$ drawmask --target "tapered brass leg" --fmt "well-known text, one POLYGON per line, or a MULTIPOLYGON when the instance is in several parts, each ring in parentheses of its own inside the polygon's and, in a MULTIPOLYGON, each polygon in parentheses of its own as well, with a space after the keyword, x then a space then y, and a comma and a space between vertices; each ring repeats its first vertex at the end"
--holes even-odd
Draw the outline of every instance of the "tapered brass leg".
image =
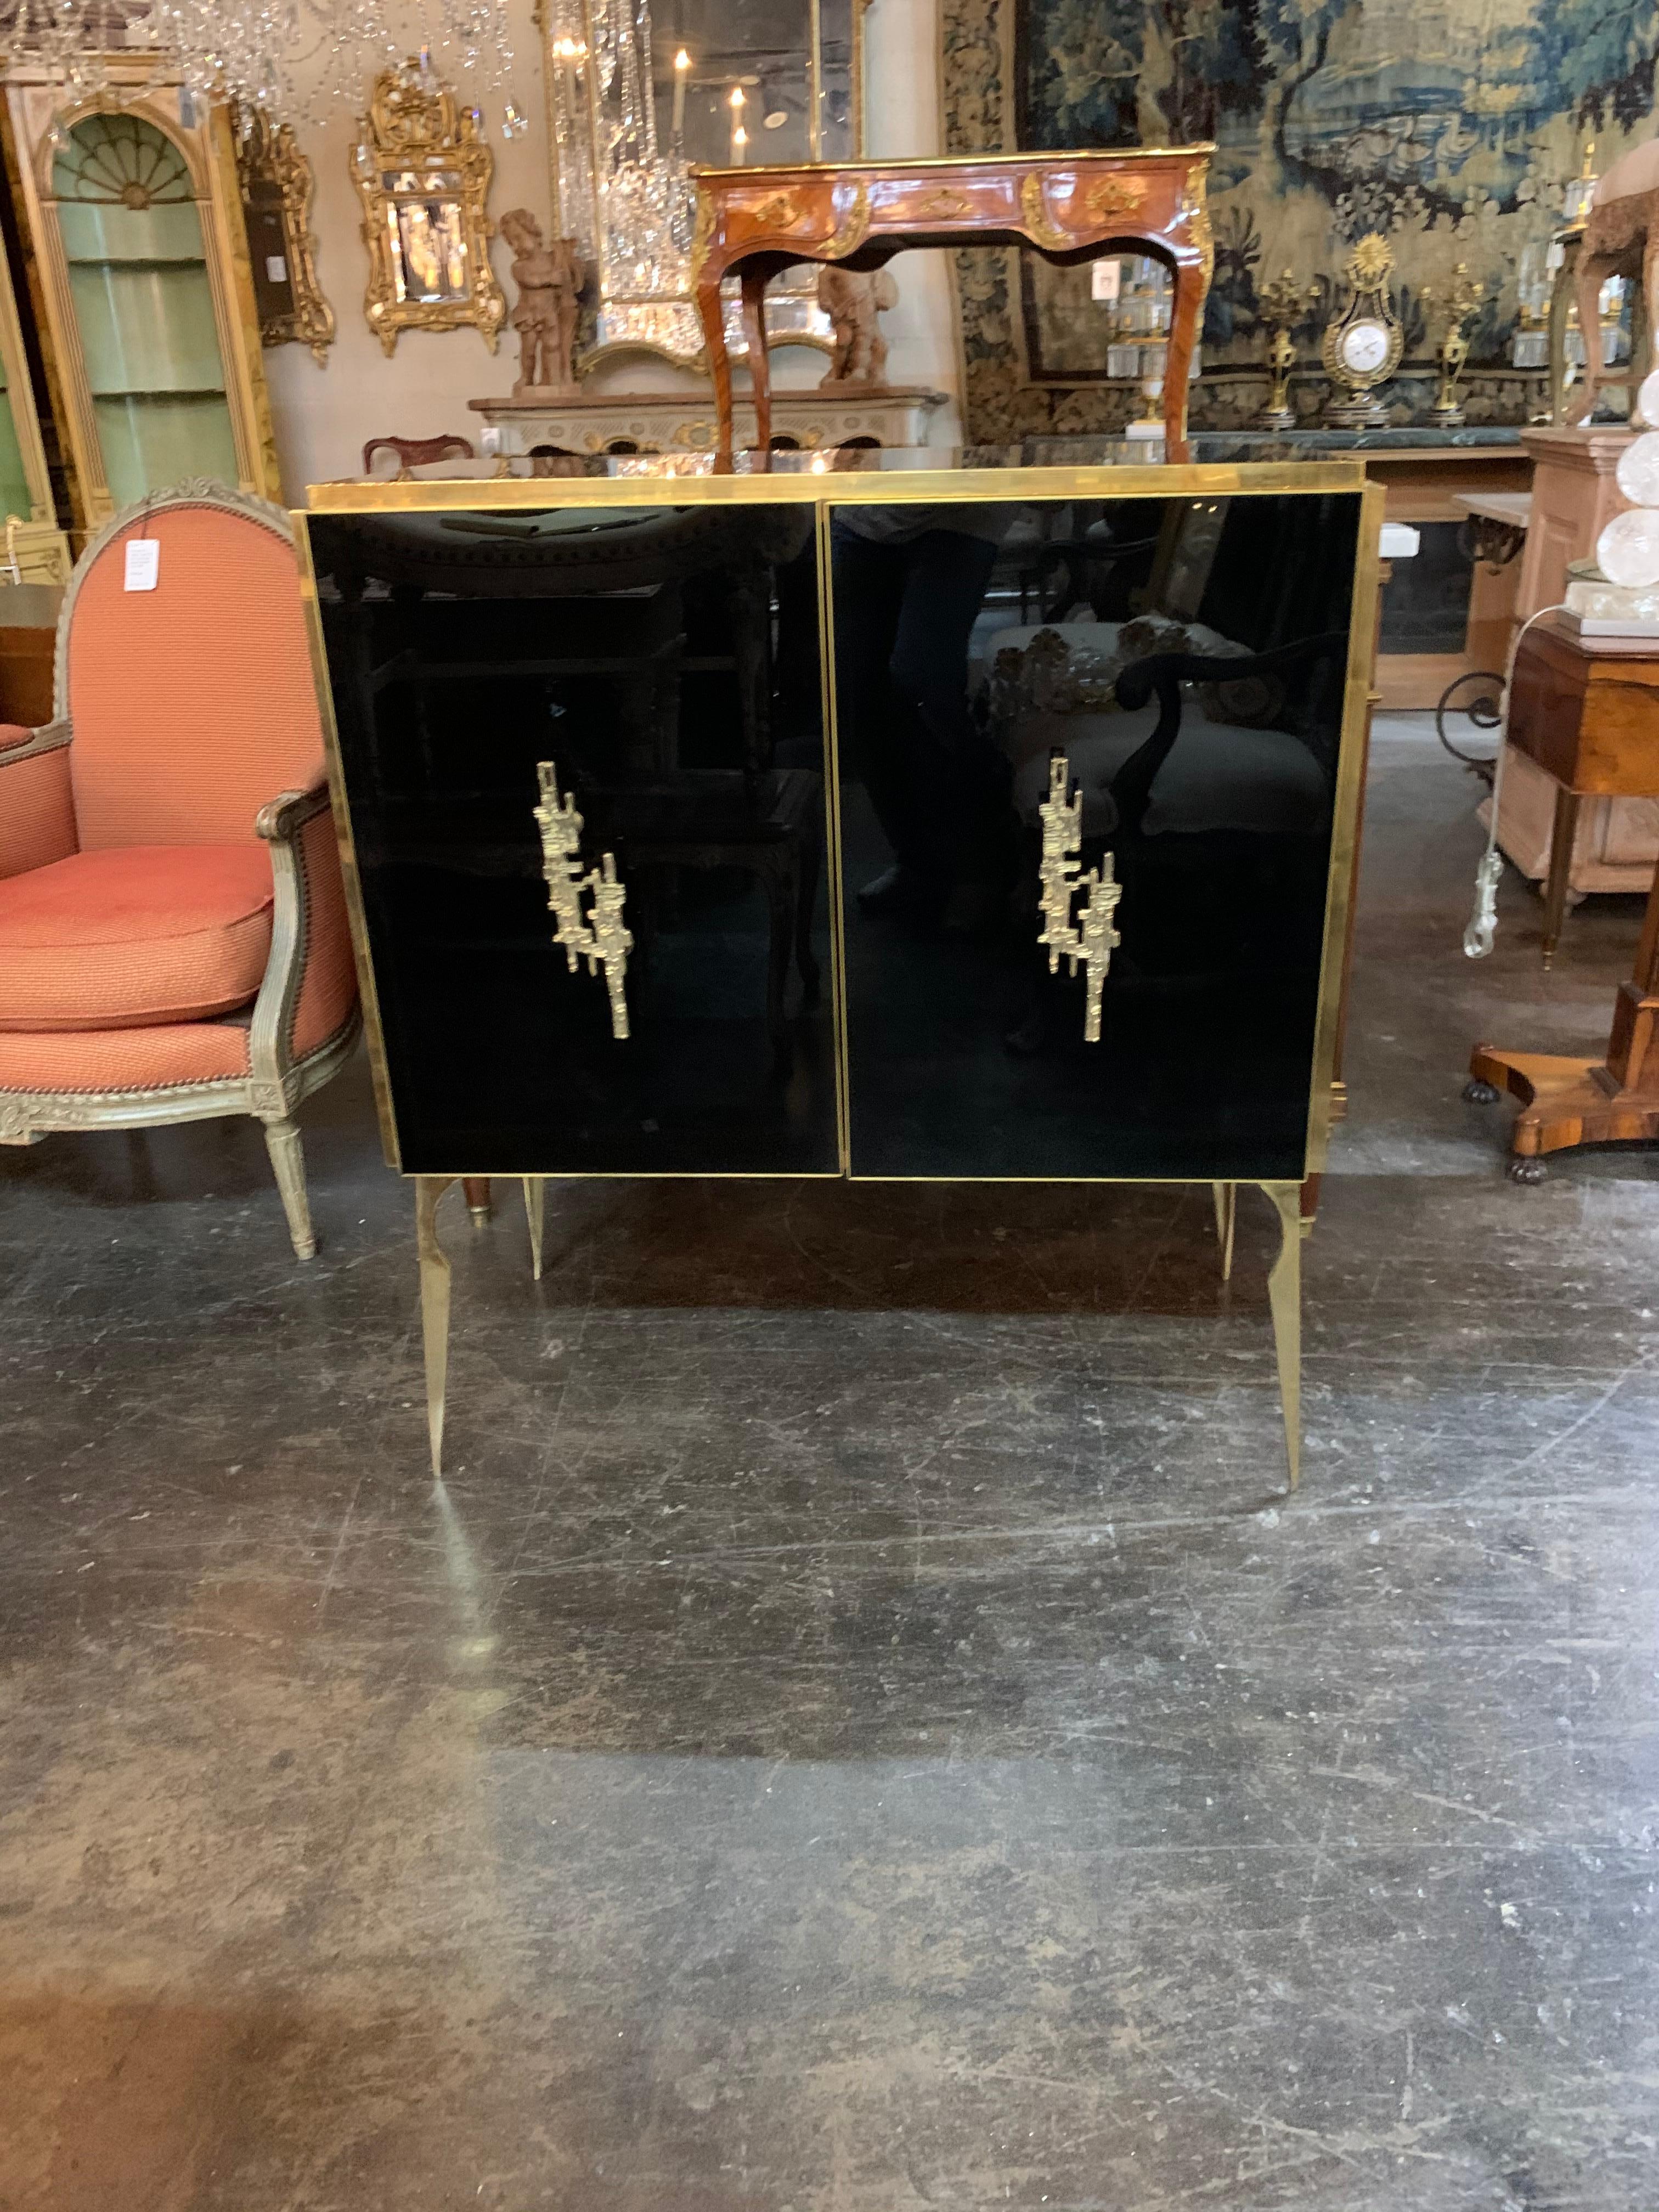
POLYGON ((1268 1286, 1274 1334, 1291 1491, 1295 1491, 1299 1482, 1300 1432, 1300 1281, 1302 1233, 1300 1217, 1300 1186, 1293 1182, 1270 1182, 1261 1186, 1279 1212, 1281 1235, 1280 1252, 1269 1274, 1268 1286))
POLYGON ((438 1204, 454 1177, 420 1176, 416 1179, 417 1256, 419 1264, 424 1364, 431 1462, 434 1478, 441 1477, 441 1451, 445 1416, 452 1267, 437 1238, 435 1218, 438 1204))
POLYGON ((1223 1283, 1230 1282, 1233 1260, 1237 1184, 1217 1182, 1212 1185, 1218 1246, 1221 1260, 1223 1283))
POLYGON ((533 1279, 539 1281, 543 1274, 545 1178, 527 1176, 522 1180, 532 1255, 533 1279))

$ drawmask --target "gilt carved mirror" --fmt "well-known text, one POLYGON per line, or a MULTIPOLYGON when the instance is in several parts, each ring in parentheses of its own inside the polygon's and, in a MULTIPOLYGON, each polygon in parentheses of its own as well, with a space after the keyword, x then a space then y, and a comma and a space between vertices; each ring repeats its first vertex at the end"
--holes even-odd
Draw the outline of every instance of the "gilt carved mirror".
POLYGON ((494 352, 507 310, 505 297, 490 266, 489 247, 492 230, 485 206, 494 158, 482 137, 477 110, 463 109, 422 58, 378 76, 352 156, 353 175, 364 206, 363 237, 371 264, 364 313, 389 357, 404 329, 443 331, 472 325, 494 352))
POLYGON ((260 109, 249 117, 239 112, 233 117, 240 188, 262 346, 269 348, 292 342, 307 345, 321 367, 336 335, 336 318, 319 286, 315 263, 316 241, 309 226, 315 181, 309 161, 299 149, 289 125, 273 125, 268 114, 260 109))

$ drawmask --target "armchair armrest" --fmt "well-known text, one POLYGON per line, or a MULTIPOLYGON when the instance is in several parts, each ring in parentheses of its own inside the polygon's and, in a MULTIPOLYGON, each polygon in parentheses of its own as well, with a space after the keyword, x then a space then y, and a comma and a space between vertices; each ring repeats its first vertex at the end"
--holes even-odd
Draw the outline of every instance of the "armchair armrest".
POLYGON ((284 1115, 304 1090, 301 1061, 355 1029, 356 987, 327 784, 320 781, 307 790, 279 793, 255 815, 255 832, 269 847, 274 891, 271 951, 250 1024, 249 1051, 257 1112, 284 1115))
POLYGON ((1128 665, 1117 678, 1115 688, 1119 704, 1130 712, 1143 707, 1156 692, 1160 716, 1149 738, 1122 763, 1110 785, 1119 818, 1133 835, 1139 833, 1149 805, 1152 784, 1179 737, 1182 721, 1182 684, 1203 682, 1218 686, 1331 659, 1342 666, 1348 643, 1346 634, 1330 631, 1259 653, 1227 658, 1179 653, 1156 653, 1128 665))
POLYGON ((15 724, 0 724, 0 769, 23 760, 67 746, 72 737, 72 725, 66 717, 30 730, 15 724))
POLYGON ((305 823, 330 807, 330 797, 325 782, 302 792, 283 792, 260 809, 255 818, 255 834, 267 842, 291 841, 305 823))
POLYGON ((50 723, 6 743, 9 725, 0 729, 0 878, 10 878, 67 858, 79 849, 68 757, 72 726, 66 720, 50 723))

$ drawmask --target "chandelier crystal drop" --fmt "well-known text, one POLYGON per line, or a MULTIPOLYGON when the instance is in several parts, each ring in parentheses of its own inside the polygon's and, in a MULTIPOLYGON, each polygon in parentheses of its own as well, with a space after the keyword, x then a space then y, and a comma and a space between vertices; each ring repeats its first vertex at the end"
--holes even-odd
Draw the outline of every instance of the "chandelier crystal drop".
MULTIPOLYGON (((34 63, 63 88, 66 102, 94 98, 106 89, 111 55, 150 54, 157 82, 179 82, 200 105, 232 101, 249 126, 257 110, 277 122, 314 121, 336 100, 356 101, 374 76, 418 50, 423 74, 438 74, 465 95, 501 92, 510 82, 514 62, 505 0, 437 0, 436 13, 418 0, 0 0, 0 58, 34 63)), ((509 98, 502 131, 510 138, 528 126, 509 98)))
POLYGON ((63 82, 81 97, 101 93, 107 82, 106 53, 126 45, 132 12, 114 4, 114 0, 0 0, 0 58, 27 58, 41 64, 54 80, 63 82))

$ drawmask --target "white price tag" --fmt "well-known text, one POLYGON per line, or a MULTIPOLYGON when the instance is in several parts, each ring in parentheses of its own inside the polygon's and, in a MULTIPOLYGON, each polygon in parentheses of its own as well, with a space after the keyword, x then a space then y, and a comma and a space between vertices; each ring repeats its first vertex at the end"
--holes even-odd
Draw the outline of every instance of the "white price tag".
POLYGON ((159 569, 159 541, 145 538, 128 540, 125 549, 125 589, 129 592, 153 590, 156 588, 159 569))
POLYGON ((271 255, 265 258, 265 267, 268 280, 274 284, 283 284, 288 282, 288 274, 285 258, 283 255, 271 255))

